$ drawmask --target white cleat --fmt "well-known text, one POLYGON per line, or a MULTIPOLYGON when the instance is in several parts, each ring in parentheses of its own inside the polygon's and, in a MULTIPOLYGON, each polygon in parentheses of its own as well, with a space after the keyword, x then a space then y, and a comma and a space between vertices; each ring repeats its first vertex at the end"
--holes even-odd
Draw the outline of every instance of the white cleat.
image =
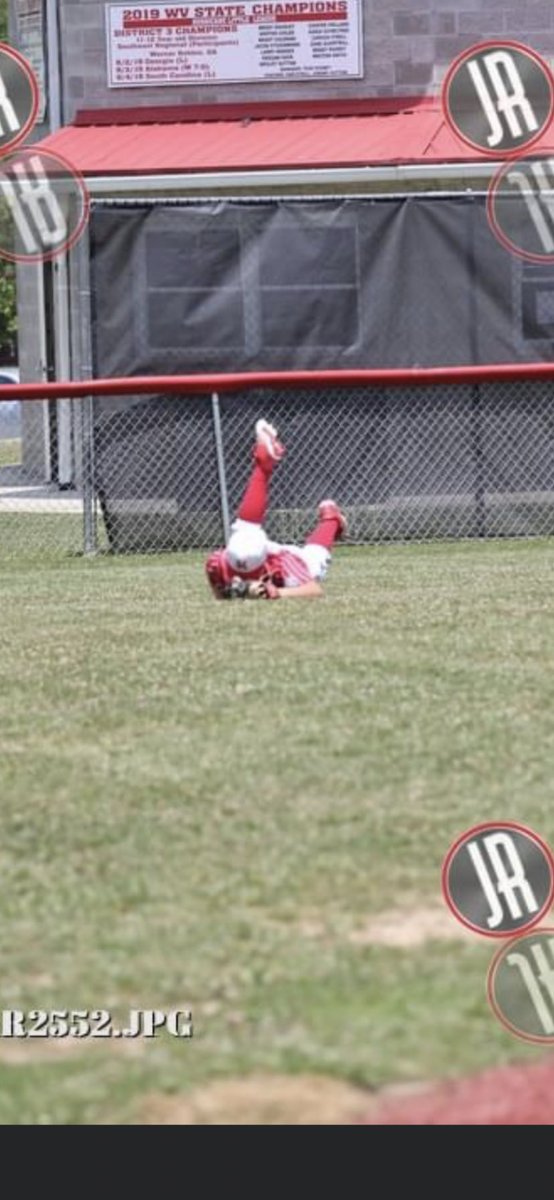
POLYGON ((256 423, 255 429, 256 441, 257 445, 263 448, 267 455, 272 461, 277 462, 281 460, 285 453, 285 447, 279 442, 276 428, 264 419, 259 419, 256 423))

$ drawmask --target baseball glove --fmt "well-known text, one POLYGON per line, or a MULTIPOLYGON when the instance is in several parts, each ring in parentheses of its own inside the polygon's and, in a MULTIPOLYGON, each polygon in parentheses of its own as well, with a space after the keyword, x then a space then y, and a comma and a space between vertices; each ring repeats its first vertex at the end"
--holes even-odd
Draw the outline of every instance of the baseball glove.
POLYGON ((269 577, 265 577, 261 579, 251 582, 248 586, 248 598, 253 599, 268 599, 272 600, 279 599, 279 590, 269 577))
POLYGON ((225 598, 232 599, 279 599, 279 594, 278 588, 268 576, 254 581, 247 581, 236 576, 225 590, 225 598))

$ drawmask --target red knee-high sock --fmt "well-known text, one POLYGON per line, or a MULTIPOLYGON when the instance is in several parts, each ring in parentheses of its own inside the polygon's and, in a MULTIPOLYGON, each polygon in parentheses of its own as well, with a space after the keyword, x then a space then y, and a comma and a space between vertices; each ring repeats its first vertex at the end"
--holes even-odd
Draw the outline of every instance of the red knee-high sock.
POLYGON ((305 540, 305 544, 317 544, 329 549, 332 547, 340 531, 340 523, 338 519, 331 517, 320 521, 313 531, 305 540))
POLYGON ((268 461, 262 465, 256 462, 251 474, 237 514, 239 519, 258 524, 263 524, 268 506, 269 488, 273 466, 272 462, 268 461))

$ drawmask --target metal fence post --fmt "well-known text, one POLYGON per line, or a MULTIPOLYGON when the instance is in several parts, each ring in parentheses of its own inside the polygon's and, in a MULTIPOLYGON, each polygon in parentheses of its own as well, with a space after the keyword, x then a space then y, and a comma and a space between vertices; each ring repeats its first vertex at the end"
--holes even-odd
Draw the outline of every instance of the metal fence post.
POLYGON ((229 539, 230 524, 228 494, 226 476, 224 448, 221 424, 221 417, 219 399, 219 395, 214 392, 211 397, 214 434, 219 485, 221 513, 225 543, 229 539))
POLYGON ((82 481, 83 507, 83 539, 85 555, 94 555, 97 551, 97 520, 94 481, 94 450, 93 427, 93 398, 89 396, 83 399, 81 408, 82 481))
POLYGON ((476 530, 478 538, 486 537, 487 520, 486 505, 485 472, 485 463, 482 439, 481 416, 481 394, 479 386, 475 385, 471 390, 471 434, 472 450, 475 466, 474 490, 475 494, 476 530))

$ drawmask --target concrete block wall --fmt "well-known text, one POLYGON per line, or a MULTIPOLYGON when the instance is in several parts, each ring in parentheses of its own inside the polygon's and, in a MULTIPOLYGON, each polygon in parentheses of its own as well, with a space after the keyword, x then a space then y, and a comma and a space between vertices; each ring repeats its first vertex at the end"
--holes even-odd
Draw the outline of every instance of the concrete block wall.
POLYGON ((525 42, 554 60, 554 1, 528 0, 518 6, 508 0, 363 0, 364 80, 321 82, 240 84, 114 89, 107 88, 105 5, 97 0, 60 0, 64 86, 64 121, 70 121, 78 108, 218 103, 251 100, 417 95, 436 92, 446 67, 459 52, 473 43, 502 35, 525 42))

